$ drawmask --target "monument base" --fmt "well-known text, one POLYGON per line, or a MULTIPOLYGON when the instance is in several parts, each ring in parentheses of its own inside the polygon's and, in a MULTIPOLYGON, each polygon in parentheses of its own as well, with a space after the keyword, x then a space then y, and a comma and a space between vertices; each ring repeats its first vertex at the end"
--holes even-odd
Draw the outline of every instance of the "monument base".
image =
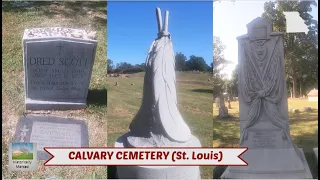
POLYGON ((68 99, 56 99, 51 101, 39 100, 26 99, 25 104, 26 106, 26 110, 73 110, 84 109, 86 106, 86 100, 80 99, 71 100, 74 102, 70 102, 70 100, 68 99))
MULTIPOLYGON (((117 166, 116 168, 117 174, 117 178, 120 179, 176 179, 195 180, 199 180, 201 179, 200 174, 200 170, 199 166, 117 166)), ((116 149, 117 148, 121 148, 126 147, 126 137, 127 133, 119 137, 115 144, 116 149)), ((189 142, 194 146, 191 147, 201 147, 199 140, 194 137, 190 139, 197 139, 193 142, 189 142)))
POLYGON ((311 173, 307 162, 302 149, 299 149, 300 156, 304 158, 302 161, 293 148, 291 149, 250 149, 242 155, 242 159, 244 159, 248 164, 248 166, 229 166, 226 170, 222 175, 221 178, 226 179, 289 179, 311 179, 313 178, 311 173))

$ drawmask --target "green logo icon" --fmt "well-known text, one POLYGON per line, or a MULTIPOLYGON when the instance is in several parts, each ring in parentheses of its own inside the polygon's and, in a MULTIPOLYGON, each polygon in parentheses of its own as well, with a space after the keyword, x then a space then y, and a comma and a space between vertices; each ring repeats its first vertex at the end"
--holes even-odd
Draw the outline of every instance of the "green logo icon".
POLYGON ((16 142, 12 143, 12 160, 33 160, 33 143, 21 142, 16 142))

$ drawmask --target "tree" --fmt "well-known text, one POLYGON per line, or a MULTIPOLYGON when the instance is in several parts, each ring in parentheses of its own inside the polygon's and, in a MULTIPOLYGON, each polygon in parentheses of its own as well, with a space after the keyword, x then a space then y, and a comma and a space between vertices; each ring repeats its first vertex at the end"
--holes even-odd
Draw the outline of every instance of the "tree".
POLYGON ((107 72, 113 72, 114 68, 113 61, 111 59, 107 59, 107 72))
POLYGON ((225 45, 221 42, 220 38, 215 36, 213 40, 213 61, 212 65, 213 81, 214 84, 213 91, 214 96, 217 97, 221 95, 226 89, 226 81, 224 80, 224 76, 221 72, 227 65, 231 63, 231 62, 225 59, 224 56, 225 45))
POLYGON ((289 80, 288 85, 292 86, 288 88, 292 90, 292 96, 296 98, 298 89, 302 95, 305 90, 307 86, 318 83, 318 77, 317 79, 318 69, 318 24, 309 13, 312 10, 311 5, 316 5, 315 1, 278 1, 274 2, 266 2, 264 6, 264 12, 261 16, 273 22, 273 26, 275 31, 286 32, 286 20, 283 11, 297 11, 305 22, 309 29, 309 31, 307 35, 303 33, 292 34, 288 34, 288 33, 284 35, 284 46, 286 69, 287 80, 289 80))
POLYGON ((185 69, 185 63, 187 59, 185 55, 179 52, 180 53, 176 53, 175 58, 175 67, 176 71, 181 71, 185 69))
POLYGON ((186 67, 188 70, 192 70, 205 71, 207 70, 207 65, 205 61, 202 57, 199 57, 192 55, 188 61, 186 61, 186 67))
POLYGON ((234 70, 233 70, 231 78, 229 82, 228 83, 228 93, 233 96, 237 96, 238 98, 238 73, 239 67, 237 64, 234 70))
POLYGON ((127 69, 129 69, 133 67, 134 66, 129 63, 125 62, 121 62, 117 68, 118 69, 121 71, 123 71, 127 69))

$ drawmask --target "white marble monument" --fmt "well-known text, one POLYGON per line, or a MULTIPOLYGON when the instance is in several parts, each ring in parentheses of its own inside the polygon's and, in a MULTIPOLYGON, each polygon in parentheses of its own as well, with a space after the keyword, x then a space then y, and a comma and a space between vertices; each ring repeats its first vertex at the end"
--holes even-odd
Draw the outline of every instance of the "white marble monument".
MULTIPOLYGON (((184 121, 177 107, 176 85, 175 66, 175 58, 170 35, 168 31, 168 10, 165 14, 164 27, 162 24, 161 11, 157 7, 158 31, 158 38, 152 44, 149 50, 146 62, 146 72, 144 80, 144 86, 142 104, 139 111, 130 124, 130 131, 119 138, 115 144, 115 147, 189 147, 201 147, 199 140, 191 134, 190 129, 184 121)), ((138 166, 117 166, 117 174, 119 179, 188 179, 193 180, 200 179, 200 175, 199 166, 138 166)))
POLYGON ((239 51, 238 57, 239 69, 238 77, 239 81, 240 126, 240 147, 248 147, 248 151, 241 156, 248 164, 248 166, 229 166, 223 174, 221 178, 252 179, 267 179, 271 178, 276 179, 297 179, 312 178, 308 165, 302 150, 297 148, 293 143, 290 133, 288 115, 287 92, 285 74, 284 49, 283 46, 283 33, 272 31, 272 23, 260 17, 255 19, 247 25, 248 33, 237 38, 239 51))
POLYGON ((24 31, 23 42, 23 51, 25 83, 25 102, 27 110, 61 110, 80 109, 86 107, 86 102, 91 75, 94 62, 97 43, 94 36, 94 32, 87 32, 83 30, 57 27, 51 28, 41 28, 27 29, 24 31))

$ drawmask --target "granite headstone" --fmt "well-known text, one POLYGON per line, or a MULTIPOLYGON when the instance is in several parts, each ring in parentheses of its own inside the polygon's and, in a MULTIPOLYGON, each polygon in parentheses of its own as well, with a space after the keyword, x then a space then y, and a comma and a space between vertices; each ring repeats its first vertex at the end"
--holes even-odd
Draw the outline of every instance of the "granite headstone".
POLYGON ((39 160, 47 160, 51 156, 46 152, 44 151, 43 147, 89 147, 88 128, 84 121, 70 118, 61 118, 52 116, 48 116, 40 115, 42 116, 30 115, 26 115, 21 118, 18 123, 14 137, 14 142, 31 142, 37 144, 37 155, 39 160))
POLYGON ((23 42, 23 51, 25 82, 25 102, 27 110, 61 110, 80 109, 85 107, 92 70, 94 62, 97 42, 90 34, 83 30, 57 27, 58 28, 43 28, 27 29, 24 31, 23 42))

